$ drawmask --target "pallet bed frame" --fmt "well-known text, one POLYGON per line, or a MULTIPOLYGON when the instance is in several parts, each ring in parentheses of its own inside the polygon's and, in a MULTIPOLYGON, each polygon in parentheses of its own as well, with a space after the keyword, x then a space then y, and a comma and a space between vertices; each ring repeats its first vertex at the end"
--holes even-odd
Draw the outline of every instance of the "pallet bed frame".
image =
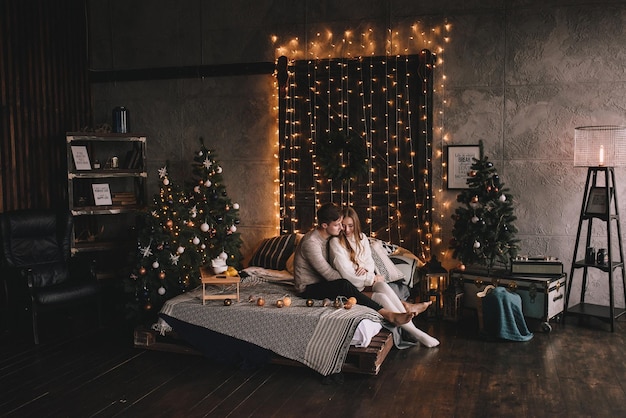
MULTIPOLYGON (((369 346, 361 348, 351 346, 349 350, 345 361, 342 368, 342 372, 372 375, 377 375, 382 364, 394 345, 392 335, 387 329, 382 329, 378 334, 373 337, 369 346)), ((137 327, 134 331, 134 348, 194 355, 204 355, 171 332, 167 337, 160 336, 156 331, 142 327, 137 327)), ((276 355, 274 355, 270 363, 284 365, 306 367, 306 366, 296 361, 276 355)))

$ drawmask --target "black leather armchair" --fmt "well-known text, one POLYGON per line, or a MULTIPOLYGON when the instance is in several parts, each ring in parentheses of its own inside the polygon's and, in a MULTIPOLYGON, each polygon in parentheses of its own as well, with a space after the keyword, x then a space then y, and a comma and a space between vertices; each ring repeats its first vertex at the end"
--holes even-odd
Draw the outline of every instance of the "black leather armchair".
POLYGON ((50 210, 20 210, 0 213, 0 232, 2 236, 3 275, 7 285, 8 297, 11 305, 21 308, 25 300, 29 301, 26 308, 31 310, 34 343, 39 344, 38 327, 38 314, 43 311, 61 308, 82 303, 91 304, 97 308, 98 320, 101 321, 101 310, 100 291, 94 268, 88 263, 79 263, 71 254, 72 217, 67 213, 60 213, 50 210))

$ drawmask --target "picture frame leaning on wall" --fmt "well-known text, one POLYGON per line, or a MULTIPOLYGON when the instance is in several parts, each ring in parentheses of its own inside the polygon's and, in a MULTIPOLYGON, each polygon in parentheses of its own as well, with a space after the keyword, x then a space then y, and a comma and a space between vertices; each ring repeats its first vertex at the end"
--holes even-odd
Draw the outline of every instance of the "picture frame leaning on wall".
POLYGON ((475 159, 480 159, 480 145, 450 145, 446 147, 447 157, 447 189, 452 190, 468 189, 469 187, 467 183, 468 174, 475 159))
MULTIPOLYGON (((589 192, 589 197, 588 195, 585 211, 585 215, 603 215, 608 214, 607 201, 607 187, 592 187, 589 192)), ((609 197, 608 202, 611 202, 612 196, 612 188, 608 189, 609 197)))

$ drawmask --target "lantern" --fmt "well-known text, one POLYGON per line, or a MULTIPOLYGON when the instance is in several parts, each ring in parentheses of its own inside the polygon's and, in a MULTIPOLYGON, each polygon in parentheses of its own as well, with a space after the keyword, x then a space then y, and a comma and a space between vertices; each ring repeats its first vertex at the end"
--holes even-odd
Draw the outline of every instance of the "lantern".
POLYGON ((433 302, 430 309, 426 310, 429 318, 441 317, 444 306, 444 300, 443 296, 444 292, 448 286, 448 273, 446 269, 442 267, 441 263, 437 259, 435 255, 425 264, 425 273, 422 282, 421 291, 422 289, 422 300, 427 301, 429 300, 433 302))

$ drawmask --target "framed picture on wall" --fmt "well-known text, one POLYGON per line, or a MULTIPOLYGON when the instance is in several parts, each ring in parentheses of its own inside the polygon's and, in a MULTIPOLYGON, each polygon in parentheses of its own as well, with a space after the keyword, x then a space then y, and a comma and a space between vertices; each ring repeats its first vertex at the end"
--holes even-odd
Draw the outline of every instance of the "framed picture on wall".
MULTIPOLYGON (((585 211, 585 215, 602 215, 608 213, 607 202, 607 187, 592 187, 590 190, 585 211)), ((612 195, 612 190, 609 190, 610 195, 609 202, 612 195)))
POLYGON ((447 189, 467 189, 468 187, 467 182, 468 174, 475 159, 480 159, 480 149, 479 145, 449 145, 447 148, 447 189))

